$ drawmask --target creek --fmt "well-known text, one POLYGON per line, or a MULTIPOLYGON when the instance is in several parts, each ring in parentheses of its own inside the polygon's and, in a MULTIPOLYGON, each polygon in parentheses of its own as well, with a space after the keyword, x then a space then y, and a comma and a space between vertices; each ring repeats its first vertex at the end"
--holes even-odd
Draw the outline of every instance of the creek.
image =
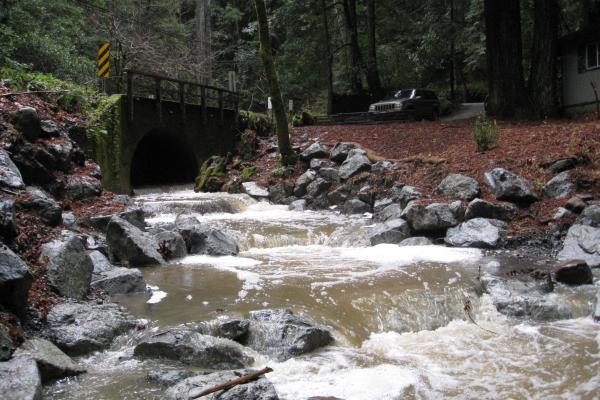
MULTIPOLYGON (((572 288, 559 286, 553 294, 572 311, 573 319, 542 323, 525 318, 508 317, 498 312, 489 294, 477 295, 480 274, 500 275, 512 269, 543 265, 549 260, 522 259, 503 251, 492 252, 436 246, 404 247, 393 245, 369 246, 364 231, 372 222, 368 216, 346 216, 334 212, 288 211, 287 207, 256 201, 245 195, 199 194, 180 188, 165 192, 144 191, 134 198, 146 211, 148 225, 171 224, 180 212, 192 213, 204 224, 221 229, 237 239, 241 251, 237 257, 190 256, 164 266, 141 269, 146 281, 152 288, 152 298, 146 295, 119 296, 114 299, 135 316, 149 320, 149 329, 158 329, 193 321, 211 320, 223 316, 243 316, 249 311, 266 308, 286 308, 332 328, 336 343, 321 350, 280 363, 260 355, 254 367, 270 366, 275 371, 268 375, 281 399, 302 400, 311 398, 357 400, 382 399, 595 399, 600 387, 600 326, 589 316, 599 284, 572 288), (463 310, 466 296, 472 301, 473 324, 463 310)), ((78 378, 65 379, 45 388, 45 399, 161 399, 163 390, 146 380, 149 371, 181 368, 173 363, 134 359, 132 350, 141 331, 118 339, 110 350, 78 359, 89 371, 78 378)))

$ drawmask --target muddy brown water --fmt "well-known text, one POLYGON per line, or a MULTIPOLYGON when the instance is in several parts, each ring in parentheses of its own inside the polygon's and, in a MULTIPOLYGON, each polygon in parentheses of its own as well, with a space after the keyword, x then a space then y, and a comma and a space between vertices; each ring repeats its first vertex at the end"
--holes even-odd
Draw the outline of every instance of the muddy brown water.
MULTIPOLYGON (((545 260, 522 260, 503 253, 486 253, 473 249, 453 249, 436 246, 402 248, 394 245, 367 246, 364 230, 371 222, 368 216, 343 216, 332 212, 290 212, 287 207, 260 203, 242 195, 196 194, 185 189, 167 193, 138 195, 137 200, 149 213, 148 223, 156 225, 172 223, 177 214, 191 209, 201 222, 225 230, 237 239, 242 250, 238 257, 191 256, 165 266, 146 268, 141 271, 153 291, 151 300, 145 295, 115 297, 130 313, 149 320, 152 329, 246 313, 256 309, 285 307, 332 328, 337 342, 332 346, 282 363, 258 356, 255 367, 270 366, 275 370, 269 376, 281 399, 337 398, 351 400, 388 399, 600 399, 600 326, 592 321, 590 314, 598 285, 579 288, 559 287, 555 294, 573 313, 574 319, 543 323, 507 317, 497 312, 489 295, 476 296, 479 272, 496 274, 509 269, 530 266, 545 260), (473 301, 473 315, 480 327, 468 321, 463 310, 465 295, 473 301)), ((78 359, 88 370, 88 374, 58 382, 45 388, 45 399, 162 399, 164 392, 145 378, 150 370, 178 368, 177 364, 136 360, 132 354, 138 333, 120 338, 110 350, 78 359)))

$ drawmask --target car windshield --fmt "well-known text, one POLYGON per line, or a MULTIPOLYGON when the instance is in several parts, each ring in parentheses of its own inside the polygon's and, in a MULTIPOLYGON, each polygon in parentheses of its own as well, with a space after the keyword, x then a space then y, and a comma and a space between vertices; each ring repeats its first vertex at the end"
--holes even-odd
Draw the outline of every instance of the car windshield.
POLYGON ((389 92, 383 100, 389 100, 406 99, 410 98, 412 94, 413 90, 399 90, 395 91, 389 92))

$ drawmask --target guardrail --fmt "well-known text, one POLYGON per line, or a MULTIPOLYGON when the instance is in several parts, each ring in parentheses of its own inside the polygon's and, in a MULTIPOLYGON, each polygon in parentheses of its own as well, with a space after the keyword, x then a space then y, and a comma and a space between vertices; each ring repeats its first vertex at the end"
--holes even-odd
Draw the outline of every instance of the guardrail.
POLYGON ((217 108, 219 112, 219 121, 222 126, 224 122, 224 110, 231 110, 238 111, 239 103, 239 94, 225 89, 184 80, 176 79, 136 70, 127 70, 127 89, 129 118, 132 122, 134 115, 134 98, 155 99, 159 118, 162 122, 162 102, 178 102, 184 122, 186 116, 186 105, 199 105, 202 109, 202 123, 206 124, 208 120, 208 107, 217 108))

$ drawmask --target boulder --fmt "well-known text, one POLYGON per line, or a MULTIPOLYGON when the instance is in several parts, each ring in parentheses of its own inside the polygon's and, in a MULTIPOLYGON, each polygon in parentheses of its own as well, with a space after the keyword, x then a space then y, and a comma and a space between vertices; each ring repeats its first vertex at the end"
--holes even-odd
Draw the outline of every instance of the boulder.
POLYGON ((116 216, 111 218, 107 229, 106 238, 108 245, 111 259, 116 262, 124 262, 134 266, 143 266, 155 264, 162 264, 165 262, 158 250, 159 246, 154 237, 136 227, 122 218, 116 216))
POLYGON ((21 173, 8 154, 4 149, 0 149, 0 185, 10 189, 21 189, 25 188, 25 185, 21 173))
POLYGON ((558 255, 558 260, 584 260, 589 266, 594 267, 600 266, 600 228, 595 228, 590 226, 575 224, 570 228, 564 241, 562 250, 558 255))
POLYGON ((340 182, 340 176, 338 170, 334 168, 322 168, 318 171, 318 175, 324 179, 329 182, 335 183, 340 182))
POLYGON ((384 160, 380 160, 382 161, 378 161, 372 165, 372 171, 375 172, 384 172, 395 168, 396 164, 390 161, 384 160))
POLYGON ((578 214, 582 212, 588 205, 582 198, 578 196, 573 196, 575 197, 570 198, 565 205, 565 208, 573 212, 578 214))
POLYGON ((291 211, 295 211, 300 212, 305 211, 307 204, 306 200, 302 199, 292 202, 288 207, 288 209, 291 211))
POLYGON ((65 187, 65 198, 66 198, 72 201, 79 201, 100 196, 102 191, 101 183, 98 179, 86 176, 70 175, 67 180, 67 183, 65 187))
POLYGON ((401 217, 403 211, 402 207, 398 204, 392 203, 379 212, 374 215, 374 218, 379 221, 386 221, 392 219, 397 219, 401 217))
POLYGON ((596 228, 600 228, 600 203, 595 205, 591 205, 587 207, 583 210, 581 214, 576 221, 576 225, 577 224, 588 226, 596 228))
POLYGON ((349 152, 348 156, 341 166, 339 170, 339 174, 341 179, 346 180, 362 172, 371 170, 371 164, 364 150, 354 149, 349 152))
POLYGON ((338 142, 333 148, 331 152, 330 159, 335 162, 339 164, 343 163, 347 159, 348 155, 352 150, 356 149, 355 145, 351 143, 346 143, 338 142))
POLYGON ((25 315, 28 304, 28 292, 31 286, 33 279, 31 274, 26 264, 14 253, 6 245, 0 244, 0 304, 7 309, 20 316, 25 315))
POLYGON ((290 310, 263 310, 250 312, 250 327, 245 344, 260 353, 266 354, 280 361, 284 361, 327 345, 333 342, 333 337, 327 328, 319 326, 308 320, 294 315, 290 310))
MULTIPOLYGON (((123 219, 143 231, 146 229, 145 216, 144 210, 139 207, 131 208, 117 214, 117 216, 123 219)), ((109 214, 105 215, 101 215, 93 216, 83 222, 86 225, 100 232, 106 233, 110 219, 116 215, 113 214, 109 214)))
POLYGON ((440 232, 457 225, 463 220, 464 212, 460 201, 449 204, 435 203, 426 206, 415 202, 410 203, 403 211, 402 216, 409 224, 414 232, 440 232))
POLYGON ((101 273, 109 271, 115 268, 106 257, 106 256, 99 251, 96 250, 89 252, 88 256, 89 256, 92 262, 93 268, 93 275, 100 275, 101 273))
POLYGON ((6 362, 0 362, 0 397, 4 400, 37 400, 42 399, 42 384, 39 370, 35 360, 25 357, 16 357, 6 362))
POLYGON ((527 180, 503 168, 497 168, 484 174, 485 180, 495 198, 499 200, 504 200, 522 204, 529 204, 538 200, 538 196, 534 192, 533 187, 527 180))
POLYGON ((317 171, 321 168, 332 168, 336 167, 336 163, 333 162, 329 160, 319 159, 312 159, 309 164, 309 168, 315 171, 317 171))
POLYGON ((209 369, 221 369, 242 368, 253 363, 254 359, 247 354, 243 346, 231 340, 204 335, 187 328, 172 328, 168 330, 150 335, 140 341, 135 348, 134 355, 140 358, 165 359, 177 361, 190 366, 209 369))
POLYGON ((19 110, 11 114, 13 124, 18 131, 21 132, 26 139, 32 142, 36 141, 40 137, 41 131, 41 123, 36 109, 31 107, 21 107, 19 110))
POLYGON ((62 224, 67 228, 72 228, 76 226, 77 224, 77 220, 75 216, 72 212, 62 212, 61 215, 62 224))
POLYGON ((250 322, 244 319, 224 317, 209 321, 205 321, 188 325, 191 328, 199 333, 206 335, 228 339, 238 342, 242 342, 248 334, 249 330, 250 322))
POLYGON ((20 172, 24 182, 28 184, 38 184, 48 189, 55 189, 62 188, 62 184, 58 182, 57 178, 54 174, 54 169, 56 165, 56 160, 47 150, 40 146, 34 146, 26 141, 13 148, 11 157, 20 172))
POLYGON ((154 371, 149 372, 147 376, 148 381, 153 382, 164 388, 167 388, 173 386, 195 374, 191 372, 186 370, 165 370, 162 367, 161 369, 154 371))
POLYGON ((357 193, 357 195, 358 199, 368 204, 368 205, 373 206, 377 195, 375 190, 369 185, 364 185, 357 193))
POLYGON ((261 187, 255 182, 243 182, 242 185, 243 192, 254 198, 267 198, 269 197, 269 193, 266 189, 261 187))
POLYGON ((156 234, 154 236, 159 246, 164 245, 167 253, 166 255, 163 251, 163 257, 167 259, 178 259, 187 256, 186 244, 181 234, 177 232, 171 231, 164 231, 156 234))
POLYGON ((574 217, 576 215, 572 212, 567 209, 562 207, 559 207, 556 211, 552 218, 553 220, 557 221, 561 219, 566 218, 574 217))
MULTIPOLYGON (((198 394, 206 390, 227 382, 235 380, 242 376, 255 372, 254 370, 239 370, 235 371, 220 371, 205 375, 199 375, 185 379, 167 390, 166 395, 166 399, 179 400, 195 399, 198 394)), ((265 376, 260 376, 259 378, 243 384, 237 385, 227 390, 206 396, 205 399, 210 400, 279 400, 278 396, 274 387, 265 376)))
POLYGON ((313 199, 326 192, 331 186, 331 182, 319 177, 310 183, 307 187, 307 191, 306 196, 313 199))
POLYGON ((16 352, 14 357, 25 357, 30 358, 36 361, 41 377, 43 384, 66 377, 75 376, 87 371, 77 364, 67 355, 52 343, 46 339, 34 339, 26 340, 16 352))
POLYGON ((510 203, 493 203, 480 199, 475 199, 469 203, 465 215, 465 219, 483 218, 500 220, 505 221, 510 221, 516 218, 518 214, 518 210, 516 206, 510 203))
POLYGON ((61 224, 62 220, 62 208, 60 204, 54 200, 47 194, 41 190, 33 187, 28 187, 27 189, 28 197, 18 201, 17 205, 19 209, 25 210, 33 213, 39 216, 44 223, 50 226, 56 226, 61 224))
POLYGON ((299 176, 295 183, 294 190, 293 194, 297 197, 301 197, 305 195, 307 191, 307 188, 310 183, 314 181, 317 175, 315 171, 309 168, 306 172, 299 176))
POLYGON ((0 323, 0 361, 6 361, 10 359, 15 349, 14 343, 10 335, 9 329, 5 324, 0 323))
POLYGON ((53 158, 55 162, 54 169, 67 173, 72 170, 71 162, 73 159, 74 149, 72 144, 68 141, 64 140, 65 141, 49 143, 46 146, 47 151, 53 158))
POLYGON ((89 290, 94 266, 84 247, 80 238, 73 234, 71 234, 64 238, 56 240, 42 245, 42 258, 47 257, 48 261, 47 268, 47 276, 51 285, 63 296, 80 300, 86 297, 89 290))
POLYGON ((579 164, 583 163, 584 160, 579 157, 567 157, 569 158, 564 158, 556 160, 544 166, 549 171, 557 174, 575 168, 579 164))
POLYGON ((543 189, 544 194, 548 197, 555 198, 565 198, 575 192, 576 188, 575 184, 572 182, 570 172, 566 171, 559 174, 553 178, 547 183, 543 189))
POLYGON ((187 245, 189 254, 204 254, 214 256, 231 256, 239 254, 239 248, 235 240, 228 235, 217 229, 202 226, 198 225, 191 230, 186 238, 187 245))
POLYGON ((16 215, 14 209, 14 203, 10 200, 0 199, 0 239, 2 242, 9 243, 17 236, 16 215))
POLYGON ((269 196, 270 201, 276 204, 287 204, 291 203, 290 198, 293 194, 294 188, 291 184, 283 182, 284 183, 279 183, 269 186, 268 190, 269 196))
POLYGON ((474 178, 459 174, 453 174, 445 178, 439 185, 436 190, 439 195, 455 199, 466 200, 471 200, 481 195, 481 189, 479 184, 474 178))
POLYGON ((391 190, 394 195, 394 200, 401 205, 402 208, 405 208, 410 202, 418 199, 422 197, 421 191, 420 193, 417 188, 410 186, 402 186, 400 189, 396 186, 391 190))
POLYGON ((48 139, 48 138, 55 137, 59 137, 60 135, 60 129, 54 121, 47 119, 40 121, 40 137, 48 139))
POLYGON ((551 321, 572 318, 572 313, 561 300, 559 296, 548 296, 541 287, 540 283, 531 279, 525 281, 512 278, 500 278, 486 274, 480 279, 484 289, 491 297, 493 303, 499 312, 510 317, 525 317, 537 321, 551 321))
POLYGON ((370 242, 372 246, 385 243, 392 244, 399 244, 410 236, 411 232, 407 222, 401 219, 390 219, 383 223, 378 224, 367 232, 370 242))
POLYGON ((117 267, 107 271, 101 272, 92 279, 91 286, 93 289, 100 290, 111 296, 120 294, 141 293, 146 291, 146 284, 139 269, 133 268, 127 268, 117 267))
POLYGON ((47 317, 47 330, 48 338, 62 350, 71 356, 78 356, 107 349, 116 337, 136 327, 136 320, 123 312, 114 304, 62 303, 52 308, 47 317))
POLYGON ((492 220, 481 218, 476 218, 467 221, 453 228, 448 229, 445 240, 448 245, 456 247, 464 247, 487 248, 493 249, 499 247, 507 224, 498 220, 492 220))
POLYGON ((578 285, 593 284, 593 277, 592 270, 585 261, 568 261, 558 265, 554 271, 556 281, 573 286, 578 285))
POLYGON ((381 213, 386 208, 394 203, 392 198, 384 198, 382 199, 376 200, 374 203, 374 213, 377 214, 381 213))
POLYGON ((304 161, 309 161, 316 158, 329 158, 329 153, 319 142, 315 142, 303 151, 300 155, 300 159, 304 161))
POLYGON ((434 245, 434 244, 429 238, 423 237, 411 237, 404 240, 399 243, 399 246, 427 246, 434 245))
POLYGON ((343 212, 348 215, 369 213, 372 212, 372 208, 370 205, 359 199, 349 199, 344 204, 343 212))
POLYGON ((339 205, 345 203, 349 199, 350 195, 350 191, 347 186, 344 185, 330 192, 326 195, 328 203, 332 205, 339 205))
POLYGON ((309 209, 312 210, 324 210, 330 207, 330 203, 329 203, 327 194, 325 193, 324 193, 313 199, 309 199, 309 209))

